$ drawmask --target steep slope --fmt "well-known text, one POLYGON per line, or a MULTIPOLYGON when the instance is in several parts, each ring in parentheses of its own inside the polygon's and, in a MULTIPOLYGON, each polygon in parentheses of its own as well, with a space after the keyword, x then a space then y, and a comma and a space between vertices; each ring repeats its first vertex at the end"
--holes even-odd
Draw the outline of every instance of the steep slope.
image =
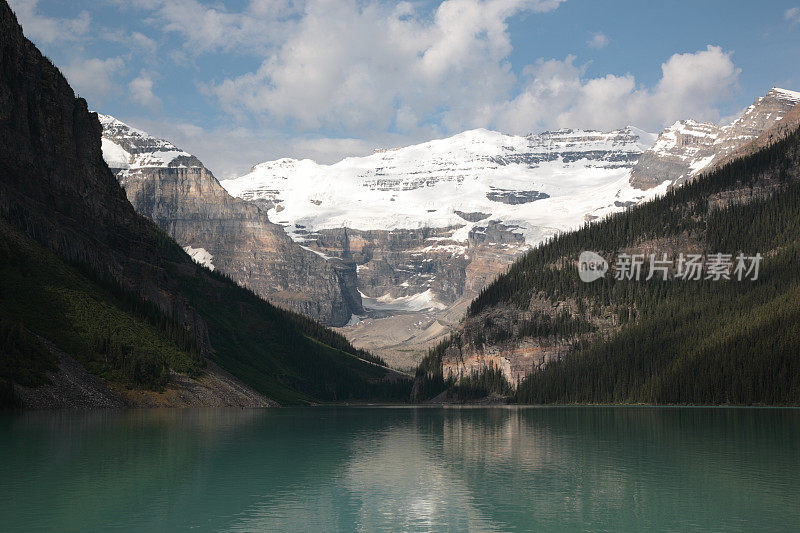
POLYGON ((308 315, 329 325, 345 325, 354 313, 363 313, 360 296, 355 286, 355 264, 339 258, 328 260, 299 246, 288 237, 281 226, 270 223, 266 215, 256 205, 231 197, 197 158, 179 149, 167 141, 155 138, 108 115, 99 115, 103 131, 103 155, 136 210, 152 220, 171 235, 187 252, 204 265, 228 275, 236 281, 277 304, 308 315))
POLYGON ((714 159, 716 147, 721 135, 721 128, 711 123, 702 123, 691 120, 683 120, 675 123, 664 130, 651 148, 644 152, 632 170, 630 179, 633 186, 642 189, 647 189, 662 183, 679 183, 698 173, 714 159))
MULTIPOLYGON (((753 140, 743 145, 726 155, 714 159, 710 165, 703 169, 703 173, 708 173, 718 169, 735 160, 755 153, 760 150, 770 145, 783 139, 795 131, 800 125, 800 105, 795 105, 780 120, 770 127, 762 132, 753 140)), ((800 100, 800 93, 796 93, 798 97, 800 100)))
POLYGON ((89 271, 68 264, 0 219, 0 337, 4 340, 0 352, 0 382, 10 381, 19 404, 31 408, 153 406, 267 406, 274 403, 202 358, 200 348, 182 326, 170 320, 159 310, 111 281, 98 279, 89 271))
POLYGON ((427 399, 446 390, 465 399, 493 392, 511 394, 520 402, 601 402, 783 404, 800 404, 800 226, 800 129, 783 139, 668 192, 661 198, 558 237, 531 251, 479 295, 456 335, 432 351, 417 371, 416 396, 427 399), (610 261, 609 273, 590 283, 581 281, 576 267, 581 253, 590 249, 610 261), (700 280, 677 279, 681 254, 700 254, 703 264, 700 280), (643 254, 642 278, 627 279, 618 262, 622 254, 643 254), (740 252, 748 258, 762 254, 757 275, 748 272, 740 279, 736 272, 740 252), (667 281, 658 270, 653 280, 645 280, 651 264, 650 254, 667 256, 667 281), (715 277, 711 266, 717 253, 731 254, 726 269, 729 279, 715 277))
POLYGON ((5 229, 0 294, 4 301, 3 314, 15 321, 7 330, 18 332, 4 340, 2 354, 4 390, 9 391, 9 381, 39 385, 57 362, 27 355, 31 346, 52 346, 108 380, 136 387, 157 388, 171 381, 170 372, 179 371, 190 377, 203 371, 203 356, 268 397, 283 402, 391 396, 403 388, 402 377, 369 360, 369 354, 356 351, 344 339, 305 317, 276 308, 222 275, 198 266, 162 229, 135 212, 104 160, 101 151, 101 127, 97 118, 75 94, 57 68, 26 39, 7 3, 0 3, 0 215, 5 229), (46 271, 33 268, 42 254, 51 254, 46 271), (48 307, 30 306, 37 298, 48 307), (397 384, 384 386, 387 377, 397 384), (30 286, 29 296, 19 291, 30 286))
POLYGON ((668 182, 672 185, 679 185, 704 171, 714 168, 723 161, 730 160, 730 156, 776 125, 800 103, 800 93, 773 87, 765 96, 759 98, 729 125, 719 126, 709 123, 699 123, 692 120, 679 121, 667 128, 661 133, 653 146, 643 153, 637 164, 632 169, 630 180, 635 188, 645 190, 668 182))
POLYGON ((654 136, 632 128, 609 132, 566 130, 521 137, 483 130, 469 131, 449 138, 398 149, 379 151, 367 157, 349 158, 333 165, 286 159, 256 165, 248 175, 221 183, 232 195, 258 203, 302 245, 327 256, 352 258, 358 265, 357 282, 367 313, 360 321, 342 331, 361 346, 376 350, 395 365, 414 366, 426 349, 449 331, 476 293, 530 246, 559 232, 577 227, 587 218, 601 217, 656 194, 658 190, 640 192, 628 185, 629 172, 641 153, 653 142, 654 136))

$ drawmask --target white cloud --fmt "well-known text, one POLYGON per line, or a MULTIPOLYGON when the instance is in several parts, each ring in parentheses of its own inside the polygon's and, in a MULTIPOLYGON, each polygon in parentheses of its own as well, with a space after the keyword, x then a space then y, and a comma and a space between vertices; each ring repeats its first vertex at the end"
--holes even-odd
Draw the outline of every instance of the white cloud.
POLYGON ((587 41, 587 45, 592 48, 599 49, 605 48, 609 44, 610 40, 603 32, 598 32, 593 34, 591 39, 587 41))
MULTIPOLYGON (((446 0, 428 18, 418 13, 414 4, 402 3, 392 6, 371 2, 311 0, 292 35, 254 71, 207 86, 206 91, 217 98, 221 108, 241 118, 254 116, 299 132, 323 130, 364 137, 389 130, 417 137, 421 132, 450 133, 473 127, 493 127, 506 131, 524 133, 543 128, 577 126, 605 129, 632 124, 655 130, 675 119, 691 117, 707 121, 718 118, 716 105, 729 94, 739 75, 728 53, 713 45, 695 53, 675 54, 662 65, 662 78, 654 88, 640 87, 631 74, 587 78, 572 55, 563 60, 542 60, 525 68, 522 81, 514 75, 507 60, 512 48, 506 20, 522 11, 553 9, 558 3, 538 3, 513 0, 446 0)), ((597 48, 610 42, 604 34, 596 34, 590 43, 597 48)))
POLYGON ((570 56, 563 60, 541 61, 527 70, 529 81, 520 94, 512 100, 498 104, 491 124, 505 131, 523 133, 544 127, 579 127, 605 129, 621 127, 629 124, 652 130, 658 130, 664 125, 679 119, 691 118, 714 121, 719 118, 717 104, 728 97, 737 82, 739 71, 734 65, 729 54, 716 46, 709 46, 704 50, 693 53, 675 54, 662 64, 662 77, 653 88, 639 86, 632 75, 608 75, 596 78, 586 78, 583 69, 575 64, 575 57, 570 56))
POLYGON ((154 83, 151 75, 143 71, 139 76, 130 81, 129 88, 131 99, 135 102, 145 107, 153 108, 157 108, 161 105, 161 101, 153 92, 153 87, 154 83))
POLYGON ((124 67, 124 61, 120 56, 106 59, 93 58, 89 59, 75 59, 63 70, 71 86, 82 96, 93 102, 102 102, 111 91, 117 89, 113 77, 124 67))
MULTIPOLYGON (((542 59, 524 68, 520 76, 510 63, 512 43, 507 22, 516 15, 555 9, 562 0, 446 0, 430 11, 424 3, 372 0, 252 0, 239 11, 231 11, 219 2, 207 6, 195 0, 117 0, 122 8, 138 7, 137 16, 159 32, 158 42, 145 34, 121 30, 102 38, 126 44, 139 53, 123 56, 140 61, 119 91, 148 109, 164 111, 154 91, 154 80, 160 79, 156 57, 197 64, 200 55, 238 54, 258 58, 251 72, 216 79, 203 73, 197 77, 211 80, 200 86, 229 116, 209 118, 205 128, 178 120, 138 123, 201 157, 221 178, 245 171, 250 164, 283 156, 308 157, 328 163, 347 155, 367 154, 375 147, 406 145, 476 127, 488 127, 516 134, 562 127, 609 129, 631 124, 655 131, 675 119, 718 120, 718 107, 736 85, 738 74, 729 54, 717 46, 664 59, 660 81, 647 87, 625 72, 591 77, 575 55, 560 59, 542 59)), ((78 90, 94 96, 109 94, 123 66, 121 57, 105 60, 73 61, 66 71, 78 90)), ((609 44, 608 37, 598 32, 586 44, 598 48, 609 44)))
POLYGON ((76 18, 58 18, 42 16, 38 11, 39 0, 10 0, 9 4, 16 14, 19 21, 22 26, 27 37, 39 43, 47 44, 59 41, 79 40, 85 37, 89 29, 91 22, 90 14, 86 11, 81 11, 76 18))
POLYGON ((254 113, 303 129, 329 128, 347 131, 382 130, 393 127, 407 130, 425 126, 426 121, 442 121, 447 129, 456 129, 480 115, 498 98, 508 95, 516 81, 506 58, 512 49, 506 20, 523 11, 546 11, 556 8, 560 0, 446 0, 435 11, 432 17, 418 13, 416 5, 406 2, 392 5, 378 2, 312 0, 307 3, 302 17, 284 43, 267 57, 256 71, 222 81, 207 88, 227 111, 242 115, 254 113))
POLYGON ((800 23, 800 7, 793 7, 786 10, 784 14, 784 18, 793 24, 800 23))
POLYGON ((151 11, 152 15, 146 18, 147 22, 165 32, 179 34, 183 39, 184 54, 175 57, 196 56, 205 53, 220 51, 229 51, 255 53, 265 53, 291 33, 294 19, 303 12, 303 1, 281 0, 251 0, 242 12, 231 12, 222 4, 207 5, 195 0, 116 0, 122 6, 131 5, 151 11))
MULTIPOLYGON (((561 127, 614 128, 630 124, 654 131, 677 119, 718 120, 718 106, 735 88, 739 72, 728 53, 713 45, 693 53, 674 54, 661 65, 662 77, 655 85, 644 87, 629 73, 589 77, 574 55, 561 59, 543 59, 524 68, 522 77, 515 76, 508 59, 512 49, 507 20, 525 11, 547 11, 556 8, 561 0, 543 1, 509 0, 445 0, 431 13, 422 11, 418 3, 345 0, 309 0, 301 4, 252 2, 241 14, 201 6, 193 0, 175 0, 175 8, 159 0, 137 0, 150 3, 160 17, 163 30, 180 33, 186 39, 181 53, 187 58, 200 53, 237 49, 243 39, 250 38, 253 25, 242 18, 290 18, 291 30, 251 42, 244 52, 265 57, 255 71, 203 85, 203 90, 241 125, 200 132, 187 126, 175 130, 174 141, 183 139, 225 177, 244 170, 241 165, 283 156, 310 157, 327 163, 346 155, 368 153, 373 147, 408 144, 476 127, 488 127, 512 133, 523 133, 561 127), (194 27, 202 28, 196 36, 187 30, 194 27)), ((608 44, 608 37, 598 32, 587 44, 598 48, 608 44)))
MULTIPOLYGON (((421 3, 372 0, 252 0, 239 11, 230 11, 221 4, 204 5, 196 0, 133 0, 137 6, 150 11, 143 18, 161 31, 179 36, 182 44, 164 53, 175 61, 190 62, 199 55, 227 52, 259 57, 260 65, 252 71, 201 84, 201 90, 217 102, 221 109, 249 132, 273 131, 269 138, 295 155, 297 146, 283 143, 281 135, 305 141, 321 134, 326 138, 311 150, 326 159, 337 149, 360 148, 376 143, 334 143, 328 138, 394 140, 399 144, 447 135, 467 128, 488 127, 518 133, 565 126, 607 129, 632 124, 655 131, 672 120, 691 117, 701 120, 719 119, 717 106, 728 97, 739 75, 728 53, 715 46, 693 53, 675 54, 663 63, 661 81, 650 87, 643 86, 629 73, 618 73, 590 78, 575 56, 558 59, 543 59, 524 68, 522 77, 515 74, 509 60, 512 47, 507 21, 519 14, 554 10, 562 0, 446 0, 430 11, 421 3)), ((591 35, 587 45, 598 49, 608 45, 610 38, 600 32, 591 35)), ((144 79, 136 81, 142 95, 137 102, 152 101, 152 76, 149 87, 144 79)), ((236 137, 238 129, 229 127, 225 132, 236 137)), ((229 149, 241 150, 243 140, 229 149)))
POLYGON ((138 54, 144 53, 149 56, 153 56, 157 52, 158 45, 156 41, 150 37, 138 31, 129 32, 118 29, 105 29, 99 33, 105 41, 116 43, 126 46, 138 54))
MULTIPOLYGON (((632 75, 610 75, 590 79, 573 55, 561 60, 541 60, 525 69, 523 89, 515 98, 497 100, 471 115, 474 122, 467 127, 490 127, 511 133, 523 134, 547 128, 582 127, 606 130, 632 124, 654 132, 677 119, 691 118, 714 121, 719 118, 715 105, 735 87, 738 73, 728 54, 718 47, 710 46, 695 53, 675 54, 661 65, 662 78, 651 88, 640 86, 632 75)), ((420 126, 417 111, 405 105, 394 111, 394 121, 409 124, 398 134, 376 129, 359 136, 344 134, 339 138, 317 134, 314 129, 306 132, 271 127, 249 127, 230 125, 207 130, 190 123, 138 120, 131 124, 172 141, 184 149, 199 156, 220 180, 243 174, 255 163, 285 157, 310 158, 325 163, 335 162, 347 155, 367 155, 375 148, 407 145, 452 133, 436 126, 420 126)))

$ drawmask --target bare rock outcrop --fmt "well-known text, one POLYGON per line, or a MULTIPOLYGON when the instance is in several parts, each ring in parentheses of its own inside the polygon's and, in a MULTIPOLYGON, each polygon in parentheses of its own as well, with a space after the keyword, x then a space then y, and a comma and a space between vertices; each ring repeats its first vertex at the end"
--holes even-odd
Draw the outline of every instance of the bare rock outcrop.
POLYGON ((218 270, 272 302, 315 318, 328 325, 343 325, 355 314, 363 313, 359 294, 354 285, 355 264, 341 258, 331 261, 302 247, 290 239, 281 226, 270 222, 265 212, 255 204, 230 196, 211 173, 197 158, 179 149, 167 141, 153 137, 106 115, 100 115, 103 128, 103 154, 136 210, 151 219, 168 233, 198 261, 210 268, 218 270))
POLYGON ((758 99, 744 111, 742 115, 730 124, 725 126, 688 120, 679 121, 667 128, 660 134, 653 147, 644 152, 632 170, 630 180, 633 186, 640 189, 649 189, 667 181, 672 186, 679 185, 699 174, 742 155, 741 149, 760 138, 767 132, 773 131, 756 143, 762 146, 782 131, 790 131, 792 122, 796 123, 797 105, 800 101, 800 93, 773 87, 766 95, 758 99), (788 121, 783 120, 792 113, 788 121), (781 124, 778 130, 772 129, 781 124))

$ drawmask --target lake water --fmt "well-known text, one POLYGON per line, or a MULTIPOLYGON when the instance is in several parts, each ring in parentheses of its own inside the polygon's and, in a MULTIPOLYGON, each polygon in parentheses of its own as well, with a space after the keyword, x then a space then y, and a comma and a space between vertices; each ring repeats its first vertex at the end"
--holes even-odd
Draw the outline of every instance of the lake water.
POLYGON ((600 407, 524 408, 340 408, 251 410, 164 410, 45 412, 0 415, 0 530, 5 531, 193 530, 204 531, 427 531, 562 531, 787 531, 800 529, 800 409, 600 407))

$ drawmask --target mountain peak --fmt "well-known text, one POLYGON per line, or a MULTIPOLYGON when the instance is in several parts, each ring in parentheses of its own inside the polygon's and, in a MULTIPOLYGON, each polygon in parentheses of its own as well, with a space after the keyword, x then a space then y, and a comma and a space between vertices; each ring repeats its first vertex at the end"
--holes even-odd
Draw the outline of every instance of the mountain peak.
POLYGON ((651 148, 644 153, 631 173, 631 182, 636 188, 645 189, 667 182, 679 184, 708 169, 780 122, 800 101, 800 92, 773 87, 767 93, 745 109, 743 113, 730 124, 723 126, 689 119, 677 121, 663 130, 651 148))
POLYGON ((102 149, 104 158, 111 169, 118 169, 133 170, 147 168, 164 168, 172 166, 195 168, 203 167, 199 160, 190 154, 180 149, 170 142, 153 136, 142 130, 136 129, 112 116, 98 113, 98 118, 103 129, 102 149))
POLYGON ((790 101, 794 103, 800 103, 800 92, 785 89, 777 87, 772 87, 768 92, 766 96, 768 97, 771 96, 790 101))
POLYGON ((350 157, 331 165, 316 164, 307 160, 281 159, 256 165, 250 174, 221 183, 232 195, 248 200, 270 202, 270 217, 284 223, 294 239, 306 241, 309 232, 346 227, 362 231, 465 227, 451 239, 466 244, 470 227, 463 222, 477 216, 520 226, 518 233, 533 243, 543 238, 543 230, 564 229, 581 224, 588 208, 570 200, 577 190, 597 188, 599 194, 608 195, 607 205, 614 206, 618 189, 613 184, 625 178, 631 167, 650 144, 652 135, 635 128, 625 128, 608 132, 574 129, 566 129, 527 136, 510 135, 481 128, 462 132, 453 136, 360 157, 350 157))

